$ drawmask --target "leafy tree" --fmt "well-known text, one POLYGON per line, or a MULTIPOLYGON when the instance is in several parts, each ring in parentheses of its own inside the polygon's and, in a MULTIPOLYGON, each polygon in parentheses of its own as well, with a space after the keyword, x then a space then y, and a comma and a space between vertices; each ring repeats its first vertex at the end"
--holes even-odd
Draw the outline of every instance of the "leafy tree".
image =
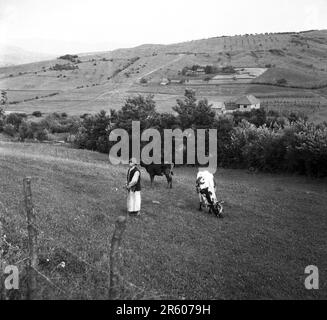
POLYGON ((5 133, 10 136, 14 136, 16 133, 16 129, 14 125, 7 123, 9 124, 5 124, 3 128, 4 133, 5 133))
POLYGON ((33 133, 32 128, 30 123, 24 120, 20 125, 18 130, 19 136, 22 141, 29 138, 29 139, 33 138, 33 133))
POLYGON ((184 129, 186 128, 190 128, 193 123, 193 113, 196 107, 196 102, 195 91, 190 89, 186 89, 185 92, 184 96, 185 96, 184 100, 178 99, 177 100, 177 105, 173 107, 173 110, 178 114, 177 116, 180 126, 184 129))
POLYGON ((116 127, 124 129, 131 135, 132 121, 141 121, 141 130, 154 126, 153 125, 154 120, 158 118, 157 117, 156 106, 153 95, 149 95, 145 97, 141 95, 137 95, 139 96, 127 98, 123 107, 116 113, 112 113, 115 123, 116 127))
POLYGON ((200 66, 201 65, 196 64, 192 66, 191 69, 192 71, 196 71, 200 66))
POLYGON ((14 126, 17 131, 19 127, 19 126, 23 120, 23 119, 27 117, 26 114, 15 113, 11 113, 5 117, 5 120, 6 124, 10 124, 14 126))
POLYGON ((7 92, 3 90, 1 92, 0 108, 0 120, 4 115, 4 106, 6 105, 7 101, 7 92))
POLYGON ((213 74, 218 72, 219 71, 217 67, 210 65, 206 65, 205 69, 205 73, 208 74, 213 74))
POLYGON ((209 127, 213 124, 215 117, 215 112, 211 108, 206 99, 197 102, 194 90, 186 89, 184 96, 184 100, 177 99, 177 105, 172 108, 177 114, 177 119, 180 126, 183 130, 189 128, 194 127, 198 128, 203 127, 209 127))
POLYGON ((267 123, 267 116, 266 111, 262 108, 258 109, 251 109, 253 110, 247 112, 243 112, 237 111, 233 113, 234 120, 236 124, 238 124, 244 120, 244 119, 258 127, 263 125, 267 123))
POLYGON ((100 151, 105 153, 109 151, 109 144, 108 135, 111 122, 110 116, 106 115, 106 111, 102 110, 97 115, 89 116, 85 117, 82 124, 79 128, 77 133, 75 142, 78 147, 87 149, 100 151))

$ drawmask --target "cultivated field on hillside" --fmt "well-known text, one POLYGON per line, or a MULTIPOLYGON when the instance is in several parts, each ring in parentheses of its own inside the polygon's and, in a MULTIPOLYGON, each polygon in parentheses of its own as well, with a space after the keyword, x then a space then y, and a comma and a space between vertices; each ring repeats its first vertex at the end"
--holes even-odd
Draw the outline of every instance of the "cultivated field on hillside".
MULTIPOLYGON (((327 181, 307 179, 303 177, 262 174, 250 174, 244 171, 219 169, 216 175, 218 197, 225 200, 225 219, 218 219, 206 212, 197 212, 197 197, 195 186, 195 168, 176 168, 173 189, 167 189, 164 180, 158 177, 151 189, 149 179, 143 170, 143 215, 129 218, 123 242, 123 254, 124 276, 128 281, 145 290, 145 294, 153 291, 162 296, 192 299, 292 299, 327 298, 326 278, 327 274, 326 246, 327 218, 325 211, 327 204, 327 181), (309 291, 304 289, 305 267, 312 264, 320 267, 320 289, 309 291)), ((1 209, 5 208, 10 231, 7 235, 7 240, 18 246, 26 253, 25 221, 22 215, 22 180, 24 176, 32 176, 33 195, 39 229, 45 232, 39 234, 39 244, 40 254, 55 261, 66 260, 65 271, 55 271, 46 264, 38 267, 58 286, 67 288, 68 293, 64 294, 39 278, 39 284, 43 289, 38 292, 44 298, 73 298, 106 299, 105 288, 107 265, 101 258, 108 249, 108 240, 112 235, 114 220, 120 215, 125 215, 125 194, 122 188, 126 178, 126 167, 109 165, 106 155, 45 144, 24 144, 0 141, 0 173, 2 181, 0 191, 1 209), (76 260, 69 253, 70 250, 93 266, 92 268, 76 260)))
MULTIPOLYGON (((129 49, 121 49, 110 52, 102 52, 79 56, 78 68, 71 70, 51 70, 55 64, 66 64, 67 60, 59 59, 11 67, 0 68, 0 89, 7 90, 9 99, 7 109, 31 113, 37 109, 45 113, 58 111, 73 114, 93 113, 102 110, 119 109, 128 95, 149 92, 153 93, 158 102, 158 110, 170 112, 176 98, 182 96, 186 87, 191 87, 196 90, 197 96, 220 101, 233 99, 245 93, 259 94, 263 91, 268 94, 299 92, 295 99, 301 99, 309 93, 314 96, 318 108, 311 108, 315 102, 309 101, 307 113, 317 122, 325 120, 326 108, 324 89, 327 85, 327 31, 323 30, 295 33, 261 34, 211 38, 169 45, 145 45, 129 49), (253 76, 236 74, 230 79, 203 81, 207 75, 191 78, 183 85, 170 83, 166 86, 159 85, 163 78, 178 79, 183 68, 194 65, 223 67, 231 65, 239 70, 262 70, 253 76), (42 90, 59 93, 55 96, 45 96, 42 90), (140 84, 142 78, 144 83, 140 84)), ((280 107, 290 110, 289 100, 280 107)), ((285 95, 278 97, 283 100, 285 95)))

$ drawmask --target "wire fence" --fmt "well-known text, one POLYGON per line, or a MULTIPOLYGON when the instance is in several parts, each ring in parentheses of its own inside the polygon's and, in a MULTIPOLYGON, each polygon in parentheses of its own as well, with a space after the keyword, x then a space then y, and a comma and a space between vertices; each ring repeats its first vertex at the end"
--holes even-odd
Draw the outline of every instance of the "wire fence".
MULTIPOLYGON (((121 262, 122 258, 122 252, 121 243, 126 226, 127 220, 125 216, 119 216, 116 221, 114 231, 110 241, 106 246, 111 249, 106 252, 101 259, 102 263, 108 267, 105 270, 83 258, 72 250, 68 248, 66 244, 46 233, 40 226, 40 222, 37 217, 32 198, 31 178, 26 176, 23 181, 25 215, 17 215, 21 220, 23 216, 26 221, 20 222, 27 226, 27 232, 25 236, 28 243, 28 251, 27 256, 22 256, 16 261, 11 258, 10 265, 22 265, 26 276, 26 293, 24 298, 30 300, 42 298, 40 297, 39 278, 43 279, 48 285, 60 293, 61 298, 71 298, 75 294, 69 290, 57 279, 51 276, 57 270, 63 270, 67 267, 65 261, 61 261, 48 272, 51 275, 45 274, 40 266, 39 251, 38 249, 39 241, 45 242, 49 242, 57 248, 61 249, 68 254, 85 267, 82 276, 87 276, 92 269, 96 274, 101 274, 105 282, 102 288, 105 292, 104 296, 108 299, 120 299, 124 298, 129 299, 153 299, 168 298, 166 296, 155 293, 147 292, 143 289, 126 280, 123 275, 121 262)), ((0 251, 4 264, 9 263, 5 258, 9 250, 16 251, 20 248, 8 242, 4 229, 8 213, 5 205, 0 202, 0 251)), ((70 277, 69 281, 77 281, 70 277)), ((8 299, 8 294, 5 294, 5 299, 8 299)))

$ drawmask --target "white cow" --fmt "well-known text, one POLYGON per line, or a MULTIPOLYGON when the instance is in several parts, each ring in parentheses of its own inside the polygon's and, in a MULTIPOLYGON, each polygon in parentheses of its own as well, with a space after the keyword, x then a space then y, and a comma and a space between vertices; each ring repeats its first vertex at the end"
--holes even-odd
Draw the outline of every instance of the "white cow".
POLYGON ((209 209, 209 213, 214 212, 217 216, 221 217, 223 208, 222 207, 222 201, 217 201, 216 192, 216 187, 213 174, 208 169, 204 168, 199 168, 199 171, 197 175, 196 183, 196 187, 199 197, 199 209, 201 212, 203 206, 209 209))

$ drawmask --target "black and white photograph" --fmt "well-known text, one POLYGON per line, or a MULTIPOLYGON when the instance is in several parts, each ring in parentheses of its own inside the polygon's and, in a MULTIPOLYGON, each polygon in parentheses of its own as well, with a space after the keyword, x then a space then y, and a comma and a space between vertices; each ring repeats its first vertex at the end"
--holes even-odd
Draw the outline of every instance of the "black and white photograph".
POLYGON ((118 319, 128 316, 139 316, 144 318, 213 315, 216 302, 224 300, 327 300, 327 0, 201 0, 153 0, 0 0, 0 300, 104 300, 116 305, 110 312, 118 319))

